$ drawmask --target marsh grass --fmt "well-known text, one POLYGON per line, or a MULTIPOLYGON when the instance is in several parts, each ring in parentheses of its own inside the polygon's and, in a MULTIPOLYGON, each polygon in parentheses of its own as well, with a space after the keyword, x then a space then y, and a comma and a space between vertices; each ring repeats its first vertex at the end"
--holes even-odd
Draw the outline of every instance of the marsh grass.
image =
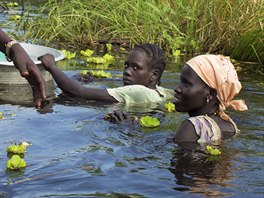
POLYGON ((22 39, 34 38, 36 42, 44 42, 48 44, 55 44, 68 49, 87 48, 93 48, 98 44, 98 40, 104 40, 110 42, 116 39, 132 47, 134 44, 147 42, 159 44, 169 55, 178 48, 183 54, 210 53, 222 53, 238 60, 263 62, 264 52, 263 48, 264 44, 263 22, 264 18, 264 11, 262 1, 241 0, 206 0, 202 1, 196 0, 129 0, 95 0, 91 1, 71 0, 49 0, 47 4, 40 10, 40 15, 27 22, 27 31, 22 39))

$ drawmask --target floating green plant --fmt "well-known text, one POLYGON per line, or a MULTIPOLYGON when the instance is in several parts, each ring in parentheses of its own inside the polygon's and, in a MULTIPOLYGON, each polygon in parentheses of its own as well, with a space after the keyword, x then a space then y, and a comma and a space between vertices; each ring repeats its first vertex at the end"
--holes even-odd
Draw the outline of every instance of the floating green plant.
POLYGON ((8 160, 6 165, 8 169, 14 170, 18 170, 22 168, 25 168, 26 166, 26 162, 24 161, 25 160, 19 157, 21 156, 17 155, 13 155, 10 160, 8 160))
POLYGON ((19 154, 24 154, 26 150, 26 145, 22 144, 20 145, 12 145, 7 147, 7 151, 8 153, 19 154))
POLYGON ((206 148, 209 154, 212 155, 220 155, 221 153, 222 152, 218 149, 208 145, 207 144, 206 148))
POLYGON ((94 70, 88 71, 89 70, 84 70, 80 72, 80 75, 85 75, 89 74, 93 76, 93 77, 102 78, 110 78, 112 77, 110 72, 105 72, 104 70, 92 71, 94 70))
POLYGON ((165 104, 166 109, 168 112, 172 112, 175 111, 175 105, 171 102, 167 102, 169 103, 165 104))
POLYGON ((111 73, 103 71, 104 70, 95 71, 91 70, 91 74, 92 73, 94 77, 107 78, 111 78, 111 73))
POLYGON ((108 62, 102 57, 89 57, 91 58, 87 58, 87 62, 98 64, 102 64, 108 62))
POLYGON ((21 16, 19 15, 11 15, 9 19, 13 21, 16 21, 21 19, 21 16))
POLYGON ((105 62, 113 62, 114 61, 114 57, 112 55, 106 54, 102 57, 107 61, 105 62))
POLYGON ((149 116, 143 116, 145 117, 141 117, 140 120, 140 125, 144 127, 155 127, 160 126, 160 122, 157 118, 153 118, 149 116))
POLYGON ((75 57, 76 56, 76 52, 71 53, 70 51, 65 50, 61 50, 61 51, 64 55, 66 59, 71 59, 75 57))
POLYGON ((86 51, 82 50, 79 52, 84 56, 89 57, 95 52, 92 50, 88 49, 84 50, 86 51))
POLYGON ((108 53, 109 52, 113 51, 112 50, 112 44, 108 43, 106 45, 108 53))
POLYGON ((18 5, 18 3, 16 2, 10 2, 5 5, 8 7, 17 7, 18 5))

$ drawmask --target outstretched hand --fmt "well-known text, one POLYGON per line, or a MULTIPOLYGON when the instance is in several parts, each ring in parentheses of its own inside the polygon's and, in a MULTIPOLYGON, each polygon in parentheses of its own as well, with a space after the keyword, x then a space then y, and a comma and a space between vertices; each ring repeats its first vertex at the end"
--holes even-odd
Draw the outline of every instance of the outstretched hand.
POLYGON ((132 121, 130 116, 127 112, 123 111, 120 111, 116 110, 114 111, 109 113, 104 116, 104 119, 109 121, 110 122, 114 123, 127 122, 132 123, 132 121))
POLYGON ((53 66, 55 66, 56 63, 55 60, 54 56, 52 54, 46 53, 48 54, 44 54, 43 56, 38 57, 38 61, 39 59, 42 63, 42 64, 47 71, 49 71, 49 68, 53 66))
POLYGON ((35 105, 38 109, 41 105, 42 100, 46 98, 45 93, 45 86, 46 88, 45 82, 38 68, 23 48, 18 44, 14 44, 12 47, 13 55, 13 62, 15 66, 19 71, 21 76, 25 78, 31 86, 33 94, 33 98, 35 105))

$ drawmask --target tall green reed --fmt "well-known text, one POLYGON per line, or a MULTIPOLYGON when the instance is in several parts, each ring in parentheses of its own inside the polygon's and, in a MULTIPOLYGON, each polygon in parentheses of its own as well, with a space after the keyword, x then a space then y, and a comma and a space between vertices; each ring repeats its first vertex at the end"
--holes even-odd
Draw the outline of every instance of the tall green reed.
POLYGON ((97 44, 98 40, 103 39, 108 40, 117 39, 128 42, 132 47, 134 44, 148 42, 159 44, 169 55, 177 49, 186 54, 207 53, 220 53, 231 56, 233 58, 240 60, 254 61, 263 62, 264 53, 263 46, 263 25, 264 13, 262 0, 255 3, 250 0, 191 0, 187 1, 181 0, 125 0, 121 1, 117 0, 95 0, 91 1, 71 0, 49 0, 47 4, 40 10, 40 16, 36 17, 29 21, 27 31, 23 39, 30 38, 48 43, 58 43, 63 46, 69 48, 83 48, 92 47, 97 44))

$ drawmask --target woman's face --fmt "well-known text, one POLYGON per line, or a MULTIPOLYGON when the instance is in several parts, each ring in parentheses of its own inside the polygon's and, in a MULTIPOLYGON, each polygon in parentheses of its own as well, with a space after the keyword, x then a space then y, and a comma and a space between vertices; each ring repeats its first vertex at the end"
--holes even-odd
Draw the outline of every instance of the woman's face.
POLYGON ((175 107, 178 112, 187 112, 190 114, 195 115, 199 115, 199 112, 202 112, 203 107, 206 107, 207 103, 206 101, 208 96, 210 93, 210 89, 195 72, 190 66, 186 65, 185 65, 180 76, 180 80, 179 84, 175 87, 174 92, 175 90, 175 95, 174 101, 175 107))
POLYGON ((147 87, 149 87, 150 83, 150 79, 152 75, 152 69, 149 62, 149 58, 144 50, 135 49, 137 50, 132 50, 128 55, 127 59, 125 62, 125 67, 123 73, 123 81, 124 85, 135 85, 135 84, 139 85, 143 85, 147 87))

